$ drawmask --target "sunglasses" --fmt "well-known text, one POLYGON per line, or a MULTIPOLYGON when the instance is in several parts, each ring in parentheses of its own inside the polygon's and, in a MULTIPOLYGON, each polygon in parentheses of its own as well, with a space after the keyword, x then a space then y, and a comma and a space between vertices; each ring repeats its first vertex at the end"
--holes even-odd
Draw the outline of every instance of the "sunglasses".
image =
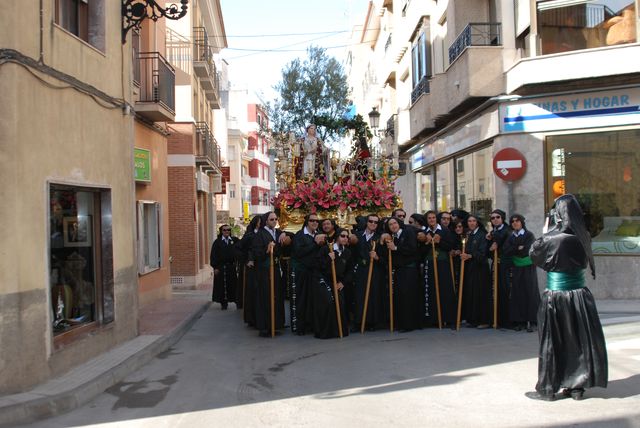
POLYGON ((489 218, 493 220, 494 219, 499 219, 502 217, 498 216, 492 216, 489 218))
POLYGON ((229 232, 232 230, 230 229, 222 229, 223 232, 229 232))
POLYGON ((378 224, 379 222, 380 221, 374 220, 368 220, 368 223, 378 224))
POLYGON ((277 218, 269 218, 268 221, 277 221, 277 218))
POLYGON ((339 236, 342 238, 348 238, 349 236, 350 235, 342 234, 339 236))
POLYGON ((317 223, 320 221, 317 219, 309 219, 308 222, 310 223, 314 222, 312 223, 317 223))
POLYGON ((451 217, 441 217, 441 220, 451 220, 451 217))
POLYGON ((402 214, 395 216, 398 218, 404 218, 407 216, 405 215, 400 215, 402 214))
POLYGON ((518 219, 513 219, 512 218, 511 223, 517 222, 520 222, 520 220, 518 219))

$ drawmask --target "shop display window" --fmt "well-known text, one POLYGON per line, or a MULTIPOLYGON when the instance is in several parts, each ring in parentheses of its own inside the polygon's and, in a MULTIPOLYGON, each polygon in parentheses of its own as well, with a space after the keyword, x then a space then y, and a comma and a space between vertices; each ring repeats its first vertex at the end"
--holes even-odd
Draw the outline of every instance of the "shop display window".
POLYGON ((111 263, 103 263, 103 257, 110 254, 110 239, 108 246, 103 246, 102 225, 103 208, 110 210, 110 203, 103 203, 104 196, 108 196, 108 191, 104 191, 51 184, 49 195, 49 226, 50 278, 52 325, 54 336, 100 321, 113 319, 113 275, 107 271, 108 281, 103 275, 104 268, 111 263))
POLYGON ((537 17, 538 33, 540 37, 541 51, 542 55, 571 51, 634 43, 636 42, 636 25, 637 19, 635 1, 631 0, 570 1, 562 0, 537 1, 537 17))
POLYGON ((454 177, 453 159, 449 161, 436 165, 436 199, 437 209, 440 211, 451 211, 454 207, 454 177))
POLYGON ((488 221, 490 212, 494 209, 494 187, 495 179, 492 167, 492 147, 490 146, 457 158, 456 159, 456 198, 457 202, 456 207, 477 215, 484 221, 488 221))
POLYGON ((435 209, 433 202, 433 168, 429 168, 417 176, 418 177, 417 184, 418 182, 417 195, 418 207, 417 205, 418 212, 424 212, 435 209))
POLYGON ((640 184, 638 180, 640 173, 640 154, 638 147, 640 140, 640 130, 619 131, 551 136, 546 137, 547 171, 546 175, 547 197, 547 208, 553 204, 553 200, 564 193, 574 194, 581 204, 592 239, 592 247, 595 254, 640 254, 640 184))

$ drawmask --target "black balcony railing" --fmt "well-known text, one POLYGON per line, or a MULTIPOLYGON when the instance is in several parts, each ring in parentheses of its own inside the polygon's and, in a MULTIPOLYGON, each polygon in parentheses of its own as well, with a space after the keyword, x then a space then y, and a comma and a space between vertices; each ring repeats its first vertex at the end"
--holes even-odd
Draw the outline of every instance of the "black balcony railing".
POLYGON ((392 34, 389 34, 389 35, 386 41, 384 49, 386 54, 386 52, 387 52, 392 43, 392 34))
POLYGON ((140 71, 140 95, 139 102, 149 102, 162 104, 166 108, 172 112, 175 112, 175 70, 159 52, 141 52, 138 56, 140 71))
POLYGON ((413 104, 419 98, 421 94, 426 93, 427 95, 430 91, 429 79, 428 76, 424 76, 413 89, 411 95, 411 103, 413 104))
POLYGON ((454 42, 449 49, 449 62, 450 64, 454 62, 468 46, 502 46, 501 35, 501 23, 469 23, 464 29, 454 42))
POLYGON ((140 66, 140 62, 138 58, 140 51, 140 32, 138 29, 134 28, 132 32, 132 41, 133 61, 132 59, 133 67, 133 81, 136 86, 140 86, 141 73, 140 66))
POLYGON ((393 138, 395 137, 395 122, 397 115, 398 114, 392 114, 387 121, 386 130, 385 132, 386 136, 389 136, 393 138))
POLYGON ((196 159, 202 159, 217 169, 219 169, 221 165, 220 160, 220 148, 214 136, 206 122, 196 122, 197 145, 196 148, 196 159))

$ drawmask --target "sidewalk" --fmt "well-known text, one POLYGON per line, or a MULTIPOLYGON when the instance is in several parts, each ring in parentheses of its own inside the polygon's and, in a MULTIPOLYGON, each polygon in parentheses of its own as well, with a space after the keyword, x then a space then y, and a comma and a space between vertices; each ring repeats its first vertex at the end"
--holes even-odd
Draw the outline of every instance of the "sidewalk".
MULTIPOLYGON (((210 306, 211 284, 200 286, 197 290, 174 291, 172 300, 157 302, 140 309, 140 335, 116 348, 80 366, 68 373, 39 386, 28 392, 8 396, 0 397, 0 427, 12 426, 58 415, 82 406, 111 386, 116 384, 163 352, 175 344, 210 306)), ((640 319, 640 300, 602 300, 597 302, 598 308, 607 337, 636 335, 640 319)))
POLYGON ((154 302, 139 309, 139 336, 85 363, 65 374, 38 386, 27 392, 0 397, 0 427, 12 426, 50 417, 70 411, 88 402, 111 386, 121 381, 131 373, 145 365, 159 354, 167 350, 177 342, 205 312, 211 304, 211 284, 199 286, 197 290, 182 290, 173 292, 171 300, 154 302))

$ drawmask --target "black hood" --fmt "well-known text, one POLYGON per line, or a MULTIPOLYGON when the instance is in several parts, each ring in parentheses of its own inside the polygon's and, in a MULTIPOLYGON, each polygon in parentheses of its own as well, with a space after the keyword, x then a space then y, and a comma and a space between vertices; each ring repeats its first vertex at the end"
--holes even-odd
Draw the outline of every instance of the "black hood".
POLYGON ((555 229, 563 233, 575 235, 580 241, 588 258, 592 276, 595 278, 595 268, 593 255, 591 247, 591 238, 584 221, 584 213, 577 199, 571 194, 566 194, 556 199, 552 208, 549 213, 550 219, 555 222, 555 229))

